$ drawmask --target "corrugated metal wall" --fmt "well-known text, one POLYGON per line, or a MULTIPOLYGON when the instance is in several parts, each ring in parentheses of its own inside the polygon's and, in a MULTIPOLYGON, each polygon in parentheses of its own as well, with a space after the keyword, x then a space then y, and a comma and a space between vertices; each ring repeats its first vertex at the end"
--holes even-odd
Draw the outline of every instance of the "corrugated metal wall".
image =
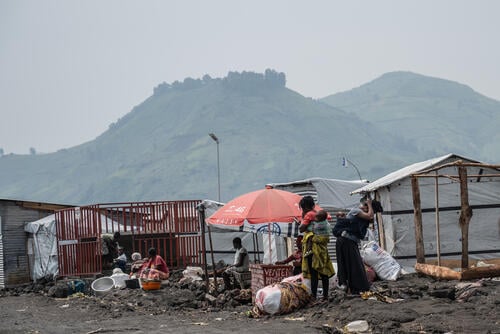
POLYGON ((4 288, 5 286, 4 269, 4 265, 3 246, 3 237, 2 230, 3 232, 2 223, 2 208, 0 205, 0 288, 4 288))
POLYGON ((27 251, 26 247, 27 243, 27 235, 24 229, 24 223, 34 221, 51 214, 48 212, 24 208, 16 204, 16 201, 6 200, 1 200, 0 205, 1 228, 0 249, 0 288, 3 288, 20 284, 30 282, 29 263, 27 251))

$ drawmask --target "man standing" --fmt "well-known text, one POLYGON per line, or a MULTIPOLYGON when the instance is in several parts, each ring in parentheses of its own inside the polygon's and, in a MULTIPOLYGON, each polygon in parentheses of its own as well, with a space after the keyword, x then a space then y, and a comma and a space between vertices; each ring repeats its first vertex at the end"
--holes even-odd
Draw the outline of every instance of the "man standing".
POLYGON ((224 284, 226 289, 232 289, 231 281, 231 277, 234 277, 234 272, 245 272, 249 270, 249 264, 248 253, 246 249, 242 245, 241 238, 237 237, 233 239, 233 246, 236 251, 234 258, 234 263, 225 270, 222 275, 223 276, 224 284))

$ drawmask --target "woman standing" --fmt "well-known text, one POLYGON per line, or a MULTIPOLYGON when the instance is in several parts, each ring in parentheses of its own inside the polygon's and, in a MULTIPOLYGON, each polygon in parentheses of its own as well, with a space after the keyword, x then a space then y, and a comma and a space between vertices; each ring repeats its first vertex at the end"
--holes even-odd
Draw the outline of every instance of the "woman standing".
MULTIPOLYGON (((312 249, 312 255, 303 257, 302 264, 302 269, 303 277, 311 280, 311 293, 316 299, 319 280, 320 276, 321 278, 323 289, 323 302, 328 302, 329 284, 329 278, 333 276, 335 272, 326 247, 327 243, 319 243, 313 242, 312 249)), ((299 230, 305 234, 303 241, 303 254, 305 254, 307 249, 307 240, 312 237, 312 233, 309 228, 314 220, 316 219, 316 215, 314 199, 310 196, 304 196, 299 203, 299 205, 302 210, 302 221, 299 230)))
POLYGON ((359 244, 366 234, 368 226, 374 215, 371 200, 363 198, 359 207, 351 210, 348 214, 346 218, 339 218, 335 227, 332 233, 337 237, 336 244, 336 253, 338 269, 338 278, 340 286, 345 286, 351 294, 358 294, 364 291, 368 291, 370 287, 366 274, 364 264, 359 251, 359 244))

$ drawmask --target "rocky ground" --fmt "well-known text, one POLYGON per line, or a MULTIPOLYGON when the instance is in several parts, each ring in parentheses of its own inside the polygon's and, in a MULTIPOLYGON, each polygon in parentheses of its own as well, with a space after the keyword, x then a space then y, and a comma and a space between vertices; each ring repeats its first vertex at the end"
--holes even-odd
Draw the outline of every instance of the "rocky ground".
POLYGON ((0 333, 109 333, 114 332, 141 333, 292 333, 343 333, 347 324, 356 320, 366 320, 372 333, 500 333, 500 279, 485 279, 468 282, 448 281, 439 281, 415 274, 405 275, 396 281, 376 281, 372 286, 374 293, 363 297, 348 295, 341 290, 331 291, 329 304, 310 305, 288 314, 270 316, 256 314, 251 303, 251 290, 207 291, 203 281, 193 282, 182 279, 182 272, 178 272, 158 291, 144 291, 140 289, 121 289, 100 297, 94 296, 87 289, 82 293, 75 293, 66 297, 68 283, 62 281, 33 284, 13 289, 0 290, 0 333))

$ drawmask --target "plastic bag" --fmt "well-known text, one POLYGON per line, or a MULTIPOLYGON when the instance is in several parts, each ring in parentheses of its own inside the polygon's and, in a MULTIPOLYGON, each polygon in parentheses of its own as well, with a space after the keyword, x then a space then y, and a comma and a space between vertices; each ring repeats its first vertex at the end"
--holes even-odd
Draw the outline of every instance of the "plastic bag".
POLYGON ((336 273, 335 275, 330 278, 329 281, 329 287, 330 291, 331 291, 335 289, 339 286, 338 281, 338 277, 336 273))
POLYGON ((125 281, 129 279, 129 275, 124 273, 116 273, 110 276, 113 280, 114 284, 114 288, 119 289, 127 287, 125 281))

